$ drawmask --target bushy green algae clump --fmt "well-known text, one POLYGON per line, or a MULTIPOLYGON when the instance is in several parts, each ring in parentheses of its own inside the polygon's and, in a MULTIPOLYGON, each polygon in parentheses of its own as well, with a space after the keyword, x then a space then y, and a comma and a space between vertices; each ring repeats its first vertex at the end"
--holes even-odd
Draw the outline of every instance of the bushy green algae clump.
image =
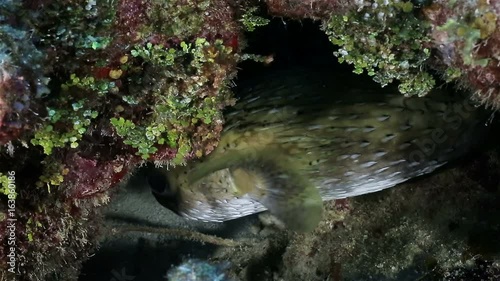
POLYGON ((322 24, 322 28, 334 45, 339 48, 334 53, 340 62, 352 65, 356 74, 366 73, 383 87, 392 82, 398 82, 400 93, 407 95, 425 95, 435 86, 435 80, 428 71, 428 60, 431 56, 431 39, 428 33, 430 25, 419 16, 420 9, 414 6, 413 1, 383 0, 338 1, 332 0, 322 0, 311 3, 301 3, 297 1, 269 0, 268 4, 270 12, 277 15, 288 16, 299 19, 304 18, 310 18, 320 20, 322 24))
POLYGON ((400 92, 406 95, 425 95, 434 87, 435 82, 431 75, 424 70, 424 62, 430 57, 430 50, 427 46, 430 40, 427 36, 426 31, 429 26, 424 22, 416 18, 413 13, 413 3, 404 1, 356 1, 358 8, 342 15, 333 14, 325 23, 324 28, 332 43, 340 47, 334 54, 338 57, 340 62, 345 62, 354 66, 354 72, 358 74, 366 73, 383 87, 397 79, 400 83, 399 88, 400 92))
MULTIPOLYGON (((218 0, 181 0, 59 1, 41 0, 37 1, 0 1, 0 208, 5 212, 9 181, 5 179, 9 171, 16 171, 16 220, 17 256, 24 261, 15 265, 19 280, 75 279, 80 264, 94 247, 100 232, 101 215, 99 206, 106 204, 111 193, 110 189, 146 160, 161 164, 178 164, 210 153, 216 145, 223 125, 222 109, 234 102, 230 88, 239 60, 258 57, 241 54, 242 30, 251 19, 242 21, 242 16, 252 10, 246 3, 218 0)), ((0 230, 5 234, 7 221, 0 217, 0 230)), ((5 258, 8 249, 1 247, 0 257, 5 258)), ((7 265, 2 263, 0 273, 7 273, 7 265)), ((7 242, 2 235, 1 243, 7 242)))
POLYGON ((218 39, 211 43, 203 38, 197 38, 193 43, 187 43, 183 41, 179 44, 179 48, 166 48, 162 45, 154 45, 150 43, 131 50, 131 55, 149 63, 148 72, 154 73, 143 78, 142 84, 146 83, 156 85, 152 87, 139 87, 135 89, 137 93, 146 96, 151 96, 156 100, 152 106, 151 119, 155 121, 146 126, 139 127, 130 120, 120 117, 114 117, 110 120, 118 135, 124 138, 124 143, 137 149, 142 158, 146 159, 158 151, 157 145, 167 145, 171 148, 177 149, 178 153, 173 160, 173 164, 180 164, 191 151, 197 158, 207 154, 214 148, 217 137, 222 127, 223 119, 220 110, 231 102, 226 73, 220 66, 228 62, 236 62, 232 47, 225 46, 223 41, 218 39), (181 64, 188 63, 184 68, 181 64))

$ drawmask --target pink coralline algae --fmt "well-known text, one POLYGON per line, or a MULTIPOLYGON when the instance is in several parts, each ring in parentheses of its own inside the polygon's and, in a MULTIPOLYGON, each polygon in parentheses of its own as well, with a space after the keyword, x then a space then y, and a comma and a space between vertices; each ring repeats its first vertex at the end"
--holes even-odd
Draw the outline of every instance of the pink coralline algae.
POLYGON ((65 179, 68 181, 67 192, 69 198, 83 199, 84 198, 91 198, 98 193, 103 193, 120 182, 129 173, 131 168, 130 161, 126 156, 120 156, 116 159, 112 160, 98 160, 85 158, 75 153, 74 153, 67 156, 66 163, 69 164, 65 167, 68 171, 65 179))
MULTIPOLYGON (((131 175, 136 167, 149 160, 158 164, 181 163, 210 153, 217 144, 224 121, 222 110, 234 102, 230 86, 241 57, 242 27, 238 17, 248 4, 222 0, 177 0, 173 1, 143 0, 96 1, 77 0, 41 1, 0 1, 0 212, 6 211, 7 191, 4 185, 9 170, 17 173, 17 221, 18 253, 24 261, 16 265, 18 280, 75 280, 81 263, 95 247, 102 228, 101 207, 108 203, 118 184, 131 175)), ((8 222, 0 216, 0 230, 5 230, 8 222)), ((5 260, 7 252, 0 248, 0 259, 5 260)), ((0 264, 0 273, 6 272, 7 264, 0 264)), ((7 240, 1 235, 0 243, 5 244, 7 240)))
POLYGON ((431 25, 430 36, 433 40, 433 45, 438 57, 437 63, 439 68, 444 72, 444 76, 449 79, 457 78, 460 84, 475 91, 477 97, 481 102, 500 109, 500 31, 498 27, 500 23, 500 0, 482 0, 480 1, 457 1, 452 4, 448 1, 434 1, 433 4, 423 9, 423 13, 431 25))

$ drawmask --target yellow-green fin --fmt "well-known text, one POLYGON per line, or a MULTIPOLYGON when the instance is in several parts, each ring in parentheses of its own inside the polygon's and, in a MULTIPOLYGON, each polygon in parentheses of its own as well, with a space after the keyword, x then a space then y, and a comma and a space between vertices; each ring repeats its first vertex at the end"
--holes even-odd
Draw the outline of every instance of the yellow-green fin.
POLYGON ((317 225, 321 219, 322 213, 322 199, 317 189, 309 180, 298 172, 294 165, 280 157, 276 159, 269 159, 265 153, 253 159, 247 159, 231 167, 230 169, 237 188, 242 193, 247 193, 254 199, 258 201, 263 205, 275 216, 285 224, 289 229, 300 232, 305 232, 312 231, 317 225))
POLYGON ((321 219, 322 213, 322 199, 317 188, 311 183, 309 179, 300 174, 297 166, 291 157, 278 147, 267 147, 260 149, 246 149, 232 150, 216 157, 212 157, 202 163, 197 163, 190 172, 189 180, 191 184, 216 171, 229 168, 236 185, 239 195, 249 194, 253 199, 258 201, 291 230, 302 232, 312 231, 317 225, 321 219))

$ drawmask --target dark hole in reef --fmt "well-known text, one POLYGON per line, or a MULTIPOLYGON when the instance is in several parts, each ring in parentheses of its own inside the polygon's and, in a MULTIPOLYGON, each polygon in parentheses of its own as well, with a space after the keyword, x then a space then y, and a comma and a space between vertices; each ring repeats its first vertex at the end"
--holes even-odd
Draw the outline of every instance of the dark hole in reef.
POLYGON ((260 257, 262 258, 250 260, 247 267, 246 278, 247 281, 253 281, 272 280, 273 272, 277 272, 279 270, 283 256, 286 250, 286 245, 279 243, 276 245, 274 245, 267 250, 265 254, 260 257))
POLYGON ((449 221, 448 228, 450 232, 457 230, 460 226, 459 223, 455 222, 456 221, 451 221, 450 223, 449 221))
POLYGON ((264 71, 268 71, 276 69, 282 69, 295 66, 313 66, 318 67, 325 66, 342 69, 352 72, 351 67, 339 64, 333 54, 336 49, 330 42, 328 38, 320 28, 320 22, 307 19, 302 21, 279 18, 273 18, 267 26, 261 27, 252 32, 245 34, 249 45, 244 51, 248 53, 266 56, 273 55, 273 61, 269 65, 248 61, 242 62, 239 66, 242 70, 238 72, 238 80, 244 80, 264 71))

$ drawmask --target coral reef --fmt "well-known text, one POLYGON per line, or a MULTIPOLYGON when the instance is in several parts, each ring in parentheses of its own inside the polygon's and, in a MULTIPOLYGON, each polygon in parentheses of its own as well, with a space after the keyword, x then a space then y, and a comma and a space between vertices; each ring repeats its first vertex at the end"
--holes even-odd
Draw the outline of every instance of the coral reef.
POLYGON ((422 13, 430 24, 431 28, 429 35, 432 39, 433 47, 439 59, 435 63, 437 69, 442 71, 448 80, 455 78, 463 85, 475 91, 478 99, 486 104, 500 109, 500 101, 499 97, 500 89, 500 49, 498 48, 500 40, 499 22, 500 10, 500 2, 493 0, 481 0, 477 1, 458 1, 454 2, 444 1, 435 1, 430 5, 422 9, 422 13))
POLYGON ((429 73, 422 70, 423 63, 430 57, 430 50, 427 46, 430 40, 426 34, 426 25, 412 14, 413 8, 411 2, 396 2, 391 5, 382 3, 369 5, 361 1, 356 9, 345 14, 333 14, 325 23, 325 30, 333 44, 340 46, 339 50, 334 53, 338 58, 340 62, 345 62, 354 66, 354 72, 359 74, 365 72, 383 87, 396 80, 400 81, 399 90, 402 94, 412 95, 425 95, 434 87, 435 81, 429 73))
POLYGON ((42 54, 29 39, 30 34, 23 30, 7 25, 0 25, 0 144, 4 144, 17 138, 22 138, 24 132, 33 130, 36 123, 35 119, 31 110, 35 110, 40 111, 35 102, 35 100, 42 97, 48 93, 47 85, 49 78, 44 75, 43 60, 42 54))
MULTIPOLYGON (((9 234, 0 238, 0 257, 2 261, 14 252, 16 263, 11 267, 3 262, 0 266, 0 278, 14 270, 22 280, 70 279, 77 274, 80 262, 86 259, 100 233, 100 206, 107 202, 116 185, 133 172, 135 167, 147 161, 160 165, 176 165, 209 154, 216 146, 224 124, 222 109, 235 103, 230 88, 238 63, 246 59, 268 62, 273 59, 241 53, 245 44, 244 31, 251 31, 269 22, 259 14, 260 1, 218 0, 124 0, 112 1, 70 0, 54 1, 48 0, 22 1, 0 0, 0 185, 0 232, 9 234)), ((264 4, 270 14, 299 19, 310 18, 322 21, 324 30, 339 48, 335 54, 340 60, 354 65, 355 73, 366 72, 383 85, 398 79, 402 93, 423 95, 436 85, 432 71, 475 91, 480 101, 499 108, 499 23, 500 5, 497 0, 459 1, 333 1, 268 0, 264 4)))
POLYGON ((133 172, 134 168, 148 160, 160 165, 175 165, 209 154, 216 146, 224 122, 221 110, 234 103, 230 88, 239 60, 260 58, 241 54, 244 24, 255 27, 266 23, 249 15, 256 10, 244 2, 218 0, 190 0, 186 1, 132 0, 108 1, 68 0, 60 1, 40 0, 36 1, 0 1, 0 211, 0 231, 13 236, 13 244, 4 235, 0 236, 0 259, 5 260, 13 254, 15 263, 0 265, 0 279, 12 273, 20 280, 57 280, 74 279, 83 260, 87 259, 100 234, 101 206, 108 202, 114 187, 133 172))
POLYGON ((376 0, 344 1, 329 0, 307 1, 281 0, 268 0, 266 3, 271 14, 299 19, 310 18, 322 21, 324 30, 329 35, 331 42, 339 47, 335 54, 341 62, 352 64, 356 73, 366 72, 383 86, 395 80, 400 82, 400 92, 409 95, 424 95, 437 84, 432 74, 435 71, 449 82, 455 82, 476 92, 476 96, 480 102, 500 109, 499 91, 500 68, 499 61, 500 51, 497 46, 500 39, 500 33, 497 28, 500 14, 500 3, 495 0, 463 1, 389 1, 376 0))
POLYGON ((310 1, 290 0, 266 0, 266 4, 268 8, 269 13, 273 15, 292 18, 293 19, 298 19, 311 18, 316 20, 327 19, 332 13, 341 14, 346 12, 354 7, 354 2, 347 1, 325 0, 310 1))

